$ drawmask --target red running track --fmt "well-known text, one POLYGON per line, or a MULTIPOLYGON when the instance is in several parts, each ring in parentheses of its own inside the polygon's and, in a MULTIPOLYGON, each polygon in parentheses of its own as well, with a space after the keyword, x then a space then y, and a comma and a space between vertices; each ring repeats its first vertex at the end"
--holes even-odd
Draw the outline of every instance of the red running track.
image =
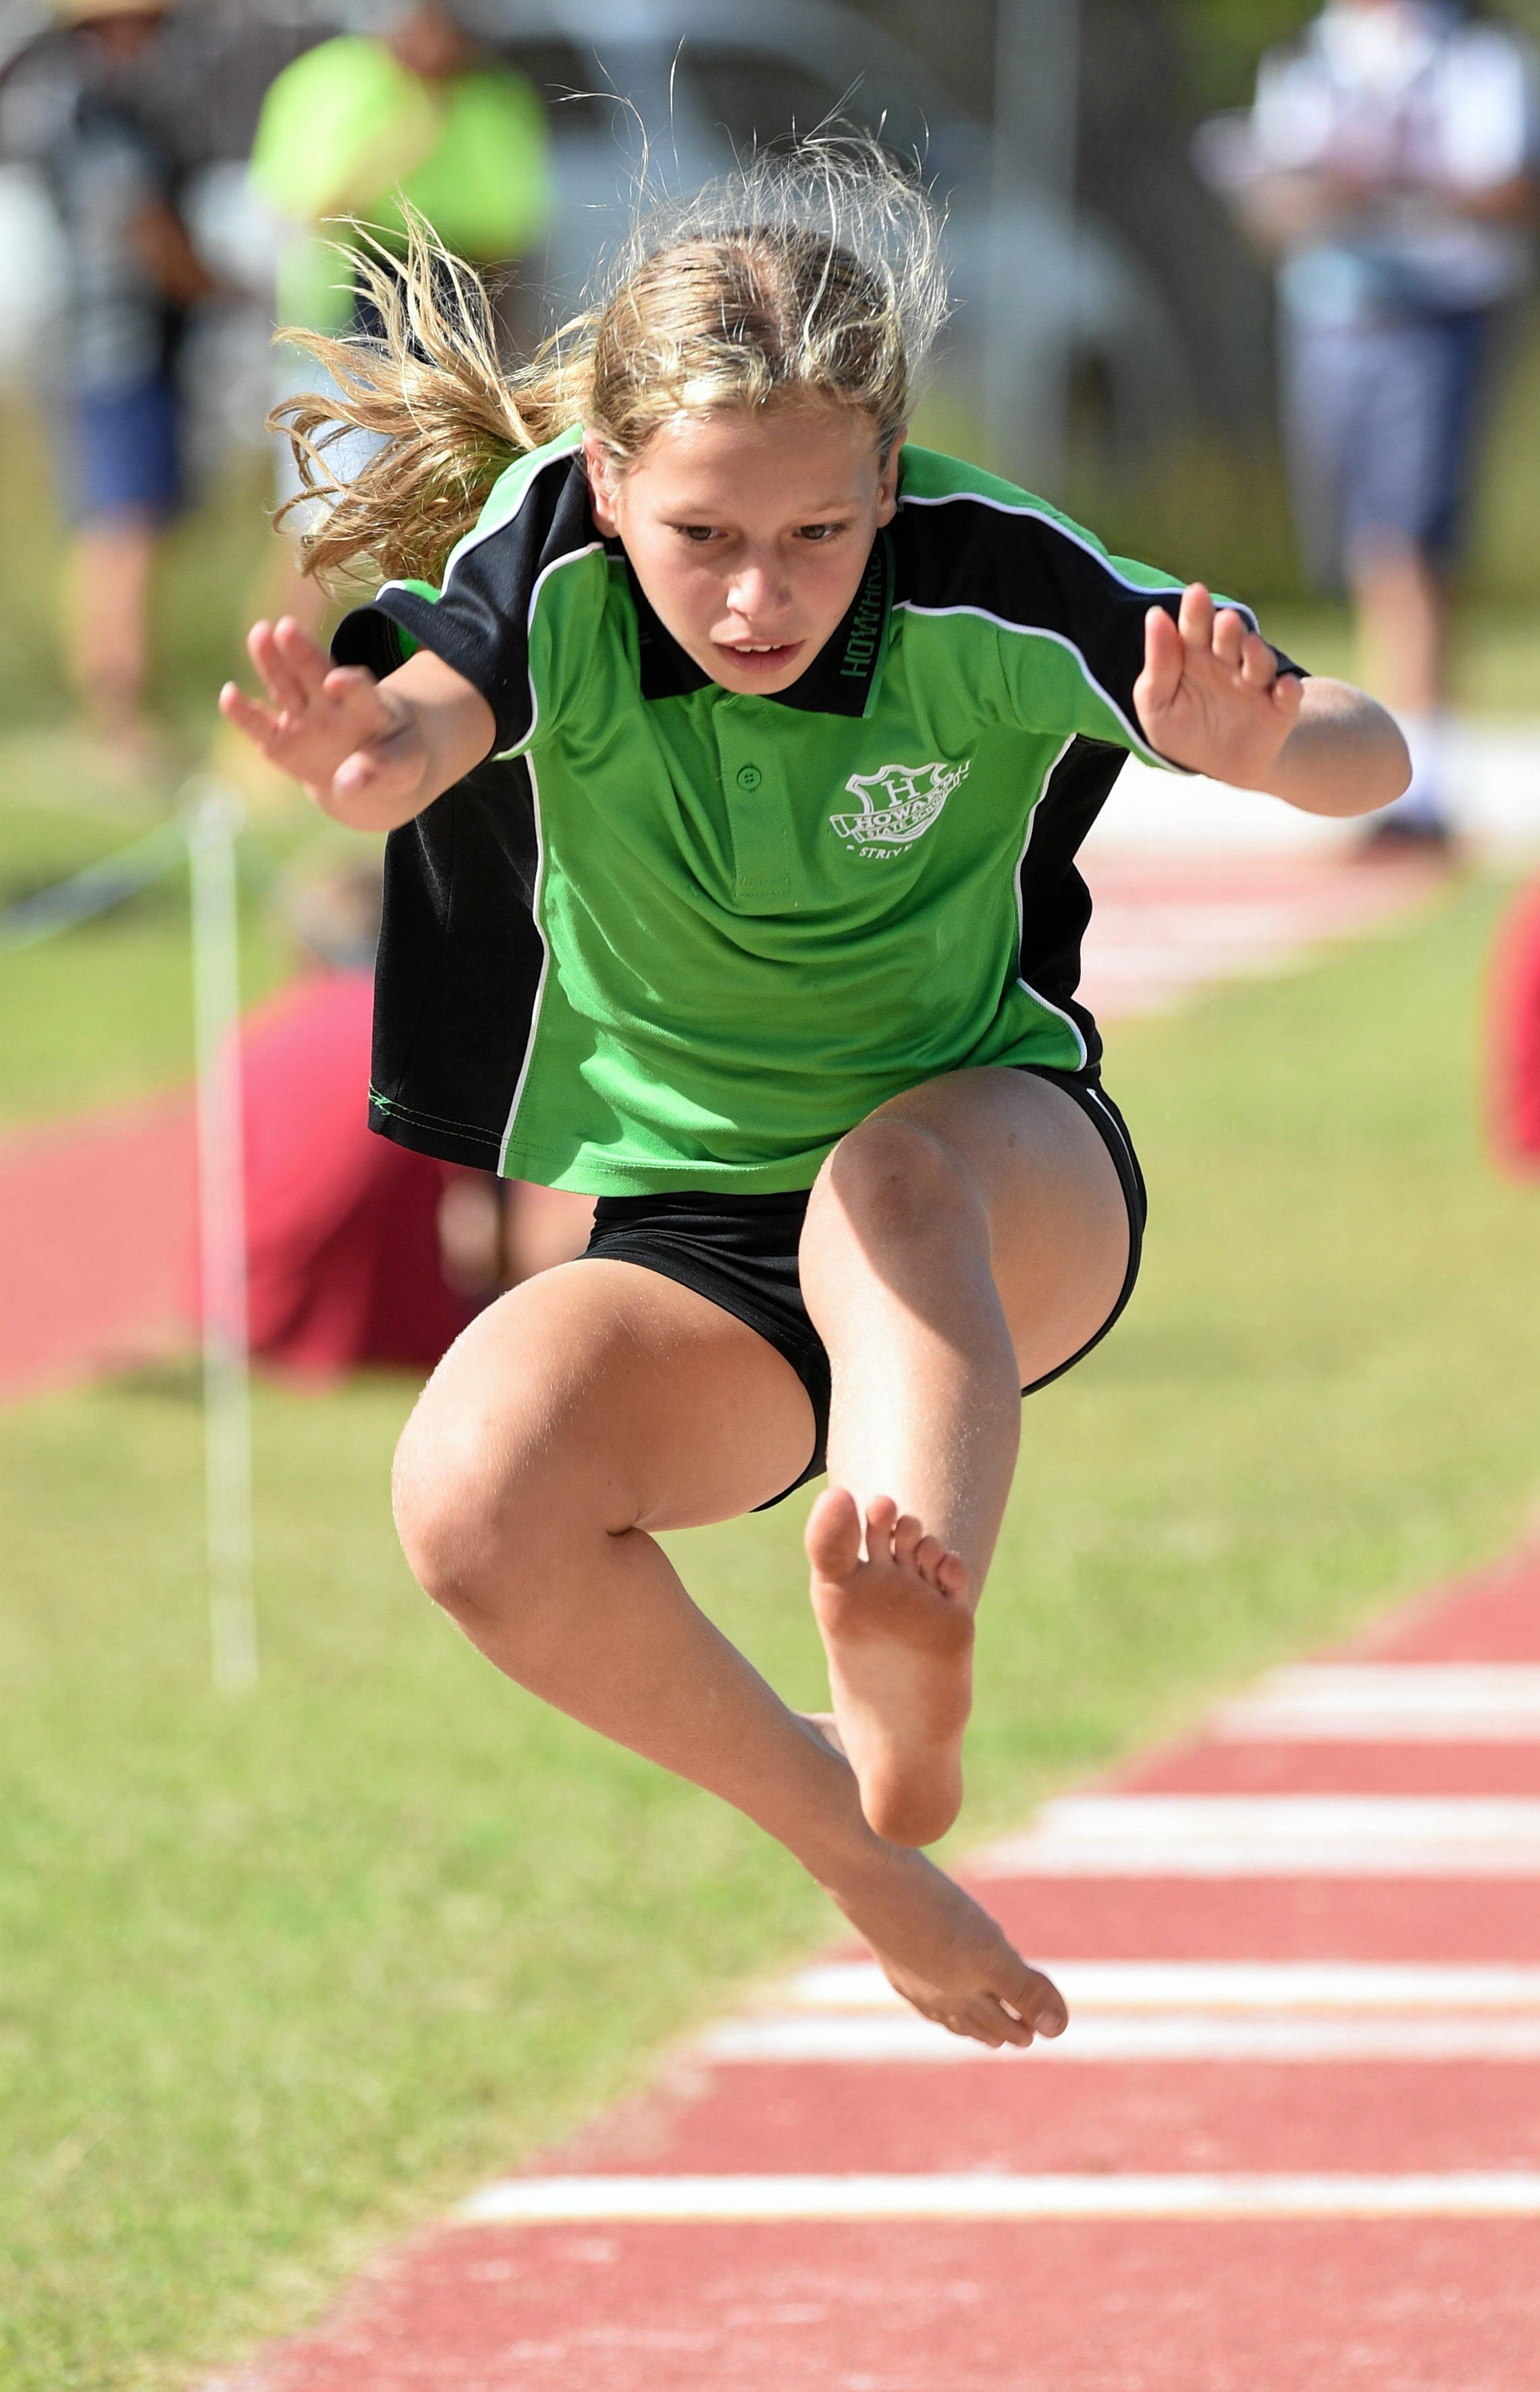
POLYGON ((37 1394, 144 1362, 191 1342, 186 1285, 196 1220, 195 1135, 190 1099, 178 1096, 62 1123, 0 1148, 0 1401, 37 1394))
MULTIPOLYGON (((450 2222, 377 2264, 327 2324, 223 2380, 228 2392, 1523 2392, 1540 2384, 1540 1842, 1533 1870, 1461 1877, 1443 1861, 1426 1873, 1186 1877, 1179 1858, 1161 1873, 985 1877, 978 1890, 1030 1949, 1131 1988, 1123 2025, 1163 2013, 1159 1964, 1201 1963, 1207 2026, 1220 2041, 1236 2016, 1307 2038, 1299 2056, 1090 2057, 1043 2052, 942 2066, 924 2057, 712 2057, 711 2039, 676 2062, 649 2097, 606 2116, 514 2183, 536 2222, 450 2222), (1002 2181, 1090 2188, 1091 2200, 1155 2181, 1202 2180, 1219 2212, 1196 2216, 637 2217, 606 2212, 628 2189, 648 2203, 703 2178, 711 2186, 870 2182, 987 2188, 1002 2181), (1427 2024, 1481 2037, 1518 2022, 1531 2042, 1510 2056, 1312 2058, 1308 2037, 1336 2000, 1369 2036, 1395 2036, 1398 2001, 1427 2024), (1335 2188, 1356 2178, 1375 2188, 1365 2215, 1224 2214, 1232 2186, 1335 2188), (1523 2215, 1458 2215, 1471 2186, 1519 2187, 1523 2215), (567 2189, 596 2205, 577 2224, 540 2216, 567 2189), (1376 2215, 1372 2203, 1411 2184, 1416 2215, 1376 2215), (1289 1992, 1305 1962, 1314 1993, 1289 1992)), ((1450 1736, 1246 1737, 1219 1714, 1212 1732, 1119 1774, 1101 1797, 1512 1796, 1523 1834, 1540 1818, 1540 1736, 1482 1736, 1473 1696, 1450 1736)), ((1346 1669, 1481 1663, 1485 1700, 1522 1693, 1540 1649, 1540 1555, 1530 1554, 1435 1595, 1331 1659, 1346 1669)), ((780 2020, 874 2035, 901 2013, 865 2001, 846 1954, 733 2026, 776 2034, 780 2020)), ((1109 2025, 1092 1996, 1077 2012, 1082 2036, 1109 2025)))

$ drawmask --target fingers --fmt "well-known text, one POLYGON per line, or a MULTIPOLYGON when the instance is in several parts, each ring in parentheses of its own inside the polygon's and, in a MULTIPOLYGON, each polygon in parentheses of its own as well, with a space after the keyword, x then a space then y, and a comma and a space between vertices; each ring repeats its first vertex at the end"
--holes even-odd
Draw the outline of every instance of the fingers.
POLYGON ((1212 647, 1215 656, 1233 670, 1244 673, 1246 659, 1247 628, 1236 609, 1222 609, 1215 615, 1212 636, 1212 647))
POLYGON ((1208 653, 1252 689, 1266 691, 1278 680, 1277 660, 1272 648, 1250 626, 1237 607, 1217 607, 1204 584, 1192 584, 1183 592, 1177 619, 1184 648, 1195 658, 1208 653))
POLYGON ((1207 650, 1213 644, 1216 610, 1211 595, 1205 585, 1195 582, 1184 588, 1179 607, 1178 625, 1183 643, 1189 649, 1207 650))
POLYGON ((1276 658, 1269 644, 1257 634, 1246 630, 1242 641, 1242 677, 1250 687, 1264 691, 1272 687, 1279 677, 1276 658))
POLYGON ((319 692, 330 670, 330 656, 296 619, 284 616, 274 626, 275 642, 287 665, 307 691, 319 692))
POLYGON ((282 716, 294 716, 303 711, 310 693, 304 678, 300 660, 294 656, 289 644, 280 641, 277 626, 261 620, 253 627, 247 640, 248 653, 274 708, 282 716))
POLYGON ((1181 631, 1164 607, 1152 606, 1145 618, 1145 666, 1135 691, 1136 706, 1146 725, 1171 705, 1181 682, 1186 653, 1181 631))
POLYGON ((219 693, 218 706, 226 720, 266 750, 279 735, 279 721, 269 708, 250 697, 233 682, 226 682, 219 693))
POLYGON ((332 786, 338 797, 353 798, 379 788, 394 777, 389 763, 370 748, 362 748, 351 752, 341 760, 332 776, 332 786))
POLYGON ((346 702, 356 697, 369 697, 379 690, 379 683, 372 672, 362 667, 332 667, 325 674, 320 686, 321 695, 328 699, 346 702))

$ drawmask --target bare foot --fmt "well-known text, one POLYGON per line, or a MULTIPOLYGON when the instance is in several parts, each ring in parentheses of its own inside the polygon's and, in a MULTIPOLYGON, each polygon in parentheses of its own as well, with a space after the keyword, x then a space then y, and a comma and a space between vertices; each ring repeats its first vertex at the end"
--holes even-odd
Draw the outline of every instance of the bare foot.
POLYGON ((863 1558, 861 1516, 850 1493, 830 1488, 817 1500, 809 1517, 805 1541, 812 1567, 812 1604, 826 1650, 839 1744, 856 1773, 864 1814, 879 1835, 894 1843, 915 1846, 932 1842, 953 1824, 961 1801, 961 1743, 971 1704, 973 1627, 965 1565, 886 1497, 868 1507, 863 1558))
POLYGON ((858 1882, 828 1888, 850 1921, 866 1938, 894 1988, 920 2013, 956 2034, 998 2048, 1006 2044, 1025 2048, 1038 2034, 1056 2037, 1067 2025, 1068 2010, 1052 1981, 1024 1961, 986 1912, 922 1854, 890 1845, 876 1845, 858 1882))

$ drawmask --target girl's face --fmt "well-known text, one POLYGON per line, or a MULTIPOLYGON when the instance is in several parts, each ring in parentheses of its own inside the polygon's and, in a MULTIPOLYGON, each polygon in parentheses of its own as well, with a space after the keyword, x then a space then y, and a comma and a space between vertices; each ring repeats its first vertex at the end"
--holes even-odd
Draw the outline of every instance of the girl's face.
POLYGON ((592 434, 584 443, 594 518, 602 533, 620 539, 642 588, 666 630, 711 679, 735 693, 776 694, 792 685, 833 633, 855 596, 876 534, 895 511, 899 442, 883 465, 871 420, 862 410, 799 398, 766 408, 679 416, 659 429, 633 465, 619 474, 592 434))

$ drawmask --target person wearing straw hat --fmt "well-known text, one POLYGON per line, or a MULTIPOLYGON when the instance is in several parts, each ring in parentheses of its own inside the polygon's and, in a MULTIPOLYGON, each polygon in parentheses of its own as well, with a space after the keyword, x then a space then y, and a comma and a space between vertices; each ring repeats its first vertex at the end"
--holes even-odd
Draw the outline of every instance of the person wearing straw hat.
POLYGON ((65 235, 69 264, 65 404, 59 412, 68 500, 76 528, 68 572, 66 634, 71 677, 89 726, 124 761, 141 762, 156 743, 147 715, 150 588, 158 540, 183 503, 182 417, 177 365, 189 310, 215 289, 215 278, 196 253, 179 209, 179 167, 157 123, 150 92, 171 0, 59 0, 57 13, 69 33, 70 70, 59 81, 58 111, 42 150, 41 163, 65 235))

